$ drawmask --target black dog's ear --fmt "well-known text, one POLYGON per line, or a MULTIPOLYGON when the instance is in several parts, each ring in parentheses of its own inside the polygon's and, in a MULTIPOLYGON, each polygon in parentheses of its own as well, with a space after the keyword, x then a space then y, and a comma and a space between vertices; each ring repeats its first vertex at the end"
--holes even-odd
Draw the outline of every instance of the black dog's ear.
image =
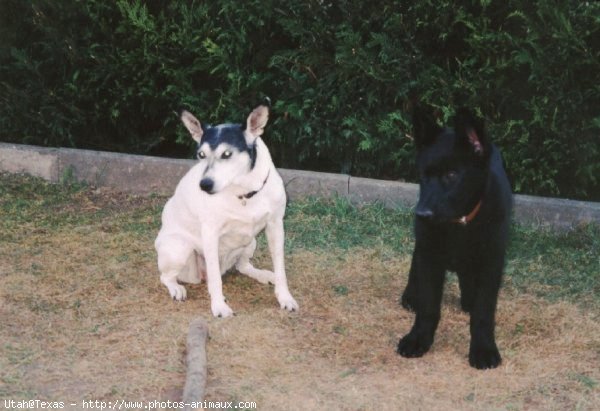
POLYGON ((441 131, 442 129, 437 123, 431 111, 419 105, 414 105, 412 116, 413 128, 413 135, 416 146, 418 150, 430 145, 441 131))
POLYGON ((463 107, 457 110, 454 120, 454 128, 459 142, 462 146, 467 147, 478 156, 484 156, 489 153, 489 142, 485 133, 484 123, 482 119, 478 118, 468 109, 463 107))

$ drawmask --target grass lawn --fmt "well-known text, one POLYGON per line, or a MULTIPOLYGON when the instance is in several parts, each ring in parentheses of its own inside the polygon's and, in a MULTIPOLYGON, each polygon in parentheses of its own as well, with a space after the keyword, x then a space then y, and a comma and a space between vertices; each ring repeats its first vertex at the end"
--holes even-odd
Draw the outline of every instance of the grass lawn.
MULTIPOLYGON (((391 211, 379 206, 357 208, 344 201, 306 200, 289 204, 286 220, 286 264, 291 292, 300 304, 300 312, 291 314, 279 309, 272 288, 235 273, 224 276, 224 292, 237 315, 227 319, 212 318, 205 284, 188 286, 188 301, 175 303, 159 281, 153 242, 159 227, 165 197, 141 197, 78 185, 52 185, 30 177, 0 175, 0 399, 36 399, 69 403, 85 400, 126 401, 179 400, 185 377, 185 342, 189 321, 202 315, 209 323, 207 401, 256 401, 258 409, 343 410, 463 410, 596 410, 600 405, 600 229, 591 227, 564 234, 514 226, 504 282, 499 301, 496 335, 504 363, 496 370, 478 371, 468 366, 468 316, 459 310, 456 276, 448 275, 441 319, 433 349, 421 359, 403 359, 394 352, 397 341, 412 326, 413 316, 397 303, 406 282, 413 244, 411 211, 391 211)), ((267 268, 272 265, 262 235, 254 265, 267 268)))

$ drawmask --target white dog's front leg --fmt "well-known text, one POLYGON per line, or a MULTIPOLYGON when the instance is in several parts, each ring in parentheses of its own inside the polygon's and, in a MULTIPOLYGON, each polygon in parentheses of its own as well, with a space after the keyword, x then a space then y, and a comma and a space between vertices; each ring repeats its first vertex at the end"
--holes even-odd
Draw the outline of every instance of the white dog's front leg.
POLYGON ((222 290, 222 282, 219 262, 218 245, 218 234, 213 232, 207 233, 203 232, 203 250, 206 266, 207 286, 211 301, 211 311, 215 317, 228 317, 233 315, 233 311, 226 302, 222 290))
POLYGON ((258 269, 253 266, 250 262, 256 248, 256 239, 253 239, 251 243, 245 248, 236 265, 237 270, 241 273, 246 275, 258 281, 263 284, 275 284, 275 274, 271 271, 258 269))
POLYGON ((266 228, 267 239, 272 259, 275 276, 275 294, 281 307, 289 311, 297 311, 299 308, 298 304, 289 292, 285 270, 284 257, 284 234, 283 219, 278 218, 274 220, 269 221, 266 228))

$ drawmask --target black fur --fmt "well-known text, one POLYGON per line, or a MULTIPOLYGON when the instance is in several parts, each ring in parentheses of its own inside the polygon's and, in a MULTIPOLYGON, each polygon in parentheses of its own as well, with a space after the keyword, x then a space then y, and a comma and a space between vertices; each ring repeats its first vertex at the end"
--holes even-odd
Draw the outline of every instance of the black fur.
MULTIPOLYGON (((224 124, 219 126, 207 126, 201 125, 203 133, 201 140, 197 145, 196 152, 198 154, 200 146, 205 143, 208 143, 211 149, 215 150, 218 145, 222 143, 226 143, 237 149, 240 152, 247 152, 251 161, 250 169, 253 169, 256 163, 257 152, 255 143, 248 145, 245 138, 244 133, 247 124, 224 124)), ((264 97, 260 105, 265 106, 270 109, 271 107, 271 101, 269 97, 264 97)), ((179 111, 179 118, 182 114, 185 109, 181 108, 179 111)))
POLYGON ((482 122, 464 108, 457 112, 453 129, 438 126, 430 113, 416 107, 413 116, 414 137, 417 148, 417 163, 420 179, 420 194, 415 213, 415 234, 416 242, 407 285, 401 299, 403 307, 416 311, 415 322, 410 332, 398 342, 397 352, 404 357, 420 357, 431 347, 440 317, 440 306, 446 269, 458 273, 462 309, 470 314, 470 326, 471 340, 469 354, 469 365, 479 369, 497 367, 501 361, 494 334, 496 305, 504 264, 512 204, 512 194, 499 151, 486 137, 482 122), (477 208, 481 204, 473 219, 465 225, 458 220, 477 208))
POLYGON ((211 149, 215 150, 218 145, 224 143, 228 144, 235 148, 240 152, 247 152, 251 160, 251 169, 255 167, 257 153, 255 144, 248 145, 244 135, 244 127, 240 124, 227 124, 216 127, 209 126, 203 129, 203 135, 198 147, 205 143, 208 143, 211 149))
POLYGON ((204 132, 200 144, 208 143, 211 149, 215 150, 219 144, 226 143, 236 148, 241 152, 248 150, 242 127, 240 124, 226 124, 215 127, 209 126, 203 130, 204 132))

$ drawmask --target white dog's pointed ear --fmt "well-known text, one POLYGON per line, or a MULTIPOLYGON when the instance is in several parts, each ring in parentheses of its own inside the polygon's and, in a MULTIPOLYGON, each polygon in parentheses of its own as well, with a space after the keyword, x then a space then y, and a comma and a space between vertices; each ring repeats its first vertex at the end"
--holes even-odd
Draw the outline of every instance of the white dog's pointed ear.
POLYGON ((183 123, 190 133, 193 139, 198 143, 199 143, 202 137, 203 133, 202 129, 201 124, 197 118, 189 112, 185 110, 182 110, 180 116, 183 123))
POLYGON ((247 139, 252 139, 247 143, 251 144, 255 139, 263 134, 266 125, 268 121, 269 113, 269 109, 268 102, 264 101, 266 102, 256 107, 250 114, 247 120, 246 128, 246 132, 253 136, 247 136, 247 139))

